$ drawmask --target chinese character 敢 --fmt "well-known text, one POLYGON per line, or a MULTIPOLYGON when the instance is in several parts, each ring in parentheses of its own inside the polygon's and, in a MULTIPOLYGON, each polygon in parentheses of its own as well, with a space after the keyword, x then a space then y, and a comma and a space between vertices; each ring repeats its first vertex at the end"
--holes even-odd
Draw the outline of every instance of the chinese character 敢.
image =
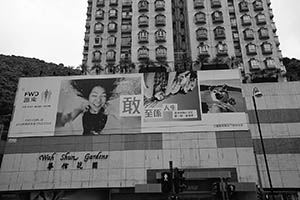
POLYGON ((123 111, 122 111, 123 113, 134 114, 140 114, 139 107, 140 103, 140 99, 138 99, 135 97, 124 97, 123 100, 123 111))

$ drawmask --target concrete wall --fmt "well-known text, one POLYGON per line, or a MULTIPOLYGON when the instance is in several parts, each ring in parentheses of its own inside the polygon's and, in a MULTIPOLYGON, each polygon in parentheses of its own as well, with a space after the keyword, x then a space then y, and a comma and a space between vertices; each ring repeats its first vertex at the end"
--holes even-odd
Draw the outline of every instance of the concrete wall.
POLYGON ((256 99, 262 131, 262 134, 265 139, 264 140, 273 186, 277 188, 300 188, 300 82, 287 82, 285 83, 248 84, 243 86, 249 117, 250 124, 249 125, 258 157, 258 162, 261 173, 263 185, 269 187, 262 151, 259 138, 259 134, 256 122, 252 98, 252 91, 255 86, 262 92, 264 96, 256 99))
POLYGON ((169 169, 169 161, 173 161, 174 167, 185 169, 199 169, 220 168, 220 170, 227 168, 235 168, 237 172, 237 178, 239 182, 256 182, 257 178, 251 137, 248 131, 238 131, 234 132, 211 132, 156 134, 124 135, 78 136, 62 137, 22 138, 15 140, 11 140, 7 145, 0 173, 0 191, 35 189, 71 188, 120 187, 134 187, 135 184, 146 184, 147 170, 152 169, 169 169), (83 169, 77 169, 77 161, 60 161, 61 156, 67 152, 82 160, 86 153, 96 154, 100 151, 108 155, 108 159, 93 161, 83 162, 83 169), (53 169, 47 170, 50 161, 42 161, 38 158, 47 152, 50 153, 56 152, 56 158, 53 162, 53 169), (92 162, 98 162, 98 169, 92 169, 92 162), (62 169, 63 162, 69 164, 67 169, 62 169))

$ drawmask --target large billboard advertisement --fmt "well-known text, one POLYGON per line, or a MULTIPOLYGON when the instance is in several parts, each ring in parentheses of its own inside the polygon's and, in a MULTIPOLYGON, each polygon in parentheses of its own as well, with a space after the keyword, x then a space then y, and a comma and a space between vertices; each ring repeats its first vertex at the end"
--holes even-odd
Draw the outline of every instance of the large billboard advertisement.
POLYGON ((9 137, 15 137, 73 135, 88 135, 157 132, 215 131, 220 130, 243 130, 248 129, 245 111, 245 103, 242 94, 240 76, 238 70, 226 70, 222 71, 188 71, 180 73, 176 72, 163 73, 165 72, 137 74, 117 75, 59 77, 25 78, 20 78, 13 118, 11 123, 9 137))

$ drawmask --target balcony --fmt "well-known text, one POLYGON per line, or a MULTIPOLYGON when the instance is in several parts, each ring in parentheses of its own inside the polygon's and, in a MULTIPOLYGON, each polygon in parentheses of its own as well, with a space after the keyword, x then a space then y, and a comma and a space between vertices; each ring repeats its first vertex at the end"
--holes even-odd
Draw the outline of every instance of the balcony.
POLYGON ((121 32, 124 33, 131 33, 132 28, 131 24, 122 24, 121 28, 121 32))
POLYGON ((138 4, 138 11, 141 12, 148 12, 149 10, 149 2, 146 0, 141 0, 138 4))
POLYGON ((155 11, 164 11, 165 9, 165 1, 163 0, 156 0, 155 3, 155 11))
POLYGON ((108 5, 113 6, 118 6, 118 0, 110 0, 110 4, 108 5))
POLYGON ((131 7, 132 5, 132 0, 123 0, 122 5, 123 8, 127 7, 131 7))
POLYGON ((219 0, 211 0, 211 7, 214 8, 219 8, 223 5, 221 5, 221 1, 219 0))
POLYGON ((262 1, 261 0, 257 0, 253 3, 254 11, 263 11, 264 10, 262 1))
POLYGON ((143 15, 139 17, 138 20, 138 26, 141 27, 148 27, 149 25, 149 17, 145 15, 143 15))
POLYGON ((96 4, 97 7, 104 7, 105 5, 105 0, 98 0, 96 4))
POLYGON ((166 17, 164 15, 160 14, 156 16, 155 19, 155 26, 165 26, 166 24, 166 17))
POLYGON ((199 28, 196 32, 196 39, 199 41, 207 40, 208 38, 207 30, 203 28, 199 28))
POLYGON ((163 60, 167 59, 167 48, 163 47, 164 46, 158 46, 160 47, 156 48, 156 59, 159 60, 163 60))
POLYGON ((203 9, 205 7, 204 4, 204 0, 194 0, 194 9, 203 9))

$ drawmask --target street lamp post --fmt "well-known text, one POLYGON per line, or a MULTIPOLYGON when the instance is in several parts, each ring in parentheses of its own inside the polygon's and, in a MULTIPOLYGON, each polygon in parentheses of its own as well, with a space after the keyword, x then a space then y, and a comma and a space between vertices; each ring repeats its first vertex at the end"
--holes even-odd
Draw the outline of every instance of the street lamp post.
POLYGON ((264 143, 262 135, 262 133, 259 118, 257 109, 256 102, 255 98, 259 98, 263 96, 263 94, 259 91, 257 87, 254 87, 253 90, 252 98, 254 106, 256 118, 258 127, 259 133, 261 144, 262 149, 265 163, 268 179, 270 187, 271 192, 272 200, 274 200, 274 194, 270 172, 268 163, 265 150, 264 143))

